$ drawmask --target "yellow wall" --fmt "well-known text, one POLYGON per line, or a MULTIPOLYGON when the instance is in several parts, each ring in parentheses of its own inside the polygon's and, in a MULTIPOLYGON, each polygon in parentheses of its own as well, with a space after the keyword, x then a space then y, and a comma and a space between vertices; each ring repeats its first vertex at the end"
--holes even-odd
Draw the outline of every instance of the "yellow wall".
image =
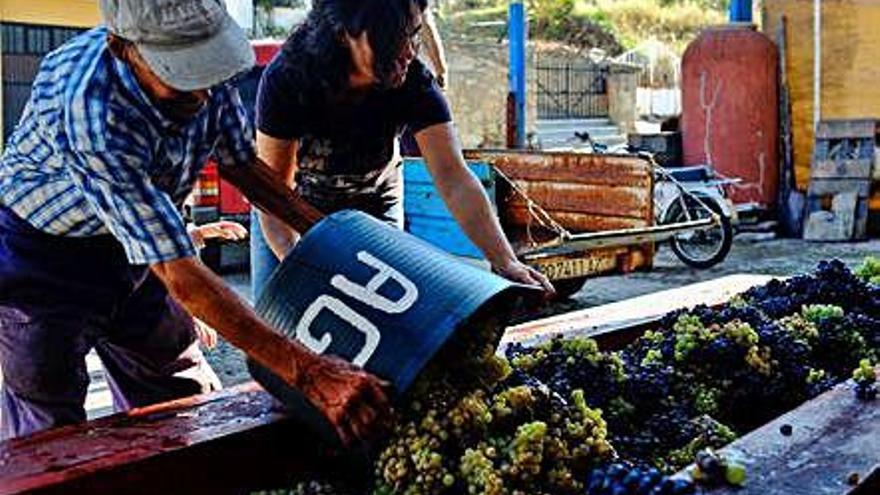
MULTIPOLYGON (((880 0, 822 0, 822 30, 821 119, 868 118, 880 120, 880 0)), ((792 117, 796 172, 799 188, 805 188, 809 179, 810 160, 813 149, 813 73, 814 57, 813 0, 764 0, 763 24, 766 35, 775 40, 781 15, 787 18, 786 65, 792 101, 792 117)))
POLYGON ((76 27, 91 27, 97 25, 100 21, 97 0, 0 0, 0 22, 16 22, 34 24, 76 27))

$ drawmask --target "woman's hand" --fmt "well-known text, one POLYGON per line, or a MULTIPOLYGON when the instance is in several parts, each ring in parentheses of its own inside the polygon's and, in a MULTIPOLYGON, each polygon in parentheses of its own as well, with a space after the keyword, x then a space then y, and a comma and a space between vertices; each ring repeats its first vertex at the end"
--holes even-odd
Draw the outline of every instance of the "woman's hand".
POLYGON ((493 270, 499 275, 512 281, 518 282, 529 285, 540 287, 545 291, 548 297, 555 295, 555 289, 548 278, 537 270, 515 259, 511 259, 497 266, 493 266, 493 270))

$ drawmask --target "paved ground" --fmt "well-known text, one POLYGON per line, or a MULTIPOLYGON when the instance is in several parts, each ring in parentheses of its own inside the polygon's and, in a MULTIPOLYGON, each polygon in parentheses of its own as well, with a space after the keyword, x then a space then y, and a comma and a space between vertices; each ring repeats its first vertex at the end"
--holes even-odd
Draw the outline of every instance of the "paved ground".
MULTIPOLYGON (((553 304, 536 314, 535 318, 617 301, 632 297, 734 273, 754 273, 780 275, 790 275, 811 270, 822 259, 839 258, 853 267, 870 254, 880 256, 880 240, 858 243, 813 244, 798 240, 767 240, 756 234, 745 234, 737 237, 730 255, 722 264, 707 270, 693 270, 679 262, 669 249, 660 248, 652 271, 621 276, 602 277, 589 281, 584 288, 570 300, 553 304)), ((208 357, 224 384, 229 385, 248 379, 241 353, 222 342, 218 347, 208 353, 208 357)), ((223 277, 244 297, 250 298, 248 287, 249 280, 246 274, 231 274, 223 277)))

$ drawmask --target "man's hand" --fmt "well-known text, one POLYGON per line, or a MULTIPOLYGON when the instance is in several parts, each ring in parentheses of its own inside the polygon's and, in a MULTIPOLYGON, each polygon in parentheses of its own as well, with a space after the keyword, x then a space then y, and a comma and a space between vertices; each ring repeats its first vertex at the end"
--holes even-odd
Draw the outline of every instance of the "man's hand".
POLYGON ((199 341, 209 350, 214 348, 218 342, 217 332, 212 328, 198 318, 194 318, 194 330, 199 341))
POLYGON ((515 259, 513 259, 492 268, 497 274, 512 281, 518 282, 543 288, 549 298, 555 295, 555 289, 547 277, 535 269, 515 259))
POLYGON ((242 240, 246 238, 248 234, 247 230, 239 223, 230 221, 219 221, 195 227, 189 229, 190 236, 196 246, 200 248, 205 246, 205 240, 217 238, 234 241, 242 240))
POLYGON ((388 429, 392 414, 384 389, 389 385, 363 370, 341 359, 331 356, 319 356, 304 365, 299 364, 295 386, 322 412, 335 428, 344 445, 350 445, 353 440, 369 441, 376 438, 388 429))

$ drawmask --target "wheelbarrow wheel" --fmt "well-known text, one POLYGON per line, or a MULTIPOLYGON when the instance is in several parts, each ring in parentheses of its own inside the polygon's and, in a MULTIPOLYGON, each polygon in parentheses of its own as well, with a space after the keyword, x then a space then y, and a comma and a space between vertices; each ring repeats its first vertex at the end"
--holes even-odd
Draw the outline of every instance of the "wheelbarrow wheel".
MULTIPOLYGON (((720 219, 720 223, 712 228, 698 231, 682 233, 672 238, 670 244, 673 251, 680 260, 689 266, 699 269, 709 268, 723 261, 729 253, 733 239, 733 229, 730 218, 724 214, 719 205, 709 198, 700 198, 720 219)), ((681 201, 675 201, 668 210, 664 220, 664 224, 678 223, 707 217, 709 213, 696 199, 688 197, 685 201, 688 212, 683 211, 681 201)))
POLYGON ((552 283, 556 291, 556 298, 561 300, 569 298, 581 290, 584 286, 588 277, 577 277, 565 279, 553 280, 552 283))

